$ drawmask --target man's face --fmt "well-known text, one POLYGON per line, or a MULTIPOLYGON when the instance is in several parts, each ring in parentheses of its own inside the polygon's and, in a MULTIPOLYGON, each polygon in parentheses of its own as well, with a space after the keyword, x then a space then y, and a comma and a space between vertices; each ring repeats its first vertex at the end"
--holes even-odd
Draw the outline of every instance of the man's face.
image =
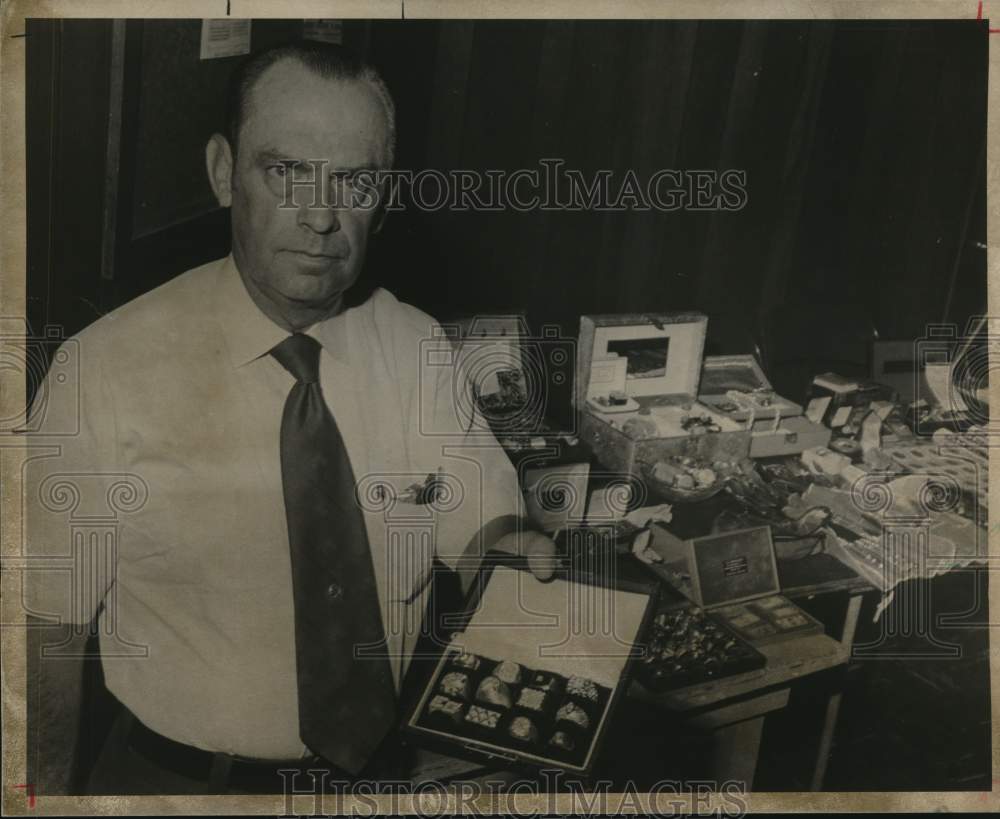
POLYGON ((296 185, 293 200, 291 183, 340 172, 371 171, 382 167, 387 135, 386 111, 368 83, 324 78, 295 61, 287 60, 270 67, 253 87, 238 140, 238 151, 233 172, 231 207, 234 257, 239 268, 271 299, 292 307, 320 306, 335 299, 355 282, 361 272, 375 211, 372 207, 351 207, 340 185, 341 195, 335 207, 323 206, 324 192, 328 203, 336 200, 337 185, 320 188, 305 184, 296 185))

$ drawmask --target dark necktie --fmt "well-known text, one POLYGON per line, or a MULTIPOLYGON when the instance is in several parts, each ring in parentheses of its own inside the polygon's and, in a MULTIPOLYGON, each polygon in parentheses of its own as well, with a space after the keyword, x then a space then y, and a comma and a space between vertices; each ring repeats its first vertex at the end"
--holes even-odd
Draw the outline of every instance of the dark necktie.
POLYGON ((285 402, 280 438, 282 478, 292 564, 300 735, 307 747, 354 775, 362 769, 394 722, 395 689, 385 647, 385 638, 373 564, 361 509, 355 499, 355 479, 340 433, 319 386, 320 344, 310 336, 295 333, 271 350, 271 354, 297 379, 285 402))

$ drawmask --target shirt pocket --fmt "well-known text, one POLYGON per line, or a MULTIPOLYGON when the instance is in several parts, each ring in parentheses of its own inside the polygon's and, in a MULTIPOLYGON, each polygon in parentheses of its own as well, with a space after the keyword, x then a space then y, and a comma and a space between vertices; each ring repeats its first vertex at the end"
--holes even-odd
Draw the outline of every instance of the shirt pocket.
POLYGON ((386 600, 395 603, 410 603, 417 599, 430 583, 436 546, 436 516, 433 509, 427 505, 397 502, 392 519, 385 521, 385 578, 386 600))
POLYGON ((358 500, 364 512, 371 548, 373 562, 382 599, 389 604, 410 603, 418 599, 430 582, 437 541, 437 513, 431 504, 415 503, 407 489, 415 482, 413 476, 398 474, 390 477, 383 474, 365 476, 358 484, 358 500))

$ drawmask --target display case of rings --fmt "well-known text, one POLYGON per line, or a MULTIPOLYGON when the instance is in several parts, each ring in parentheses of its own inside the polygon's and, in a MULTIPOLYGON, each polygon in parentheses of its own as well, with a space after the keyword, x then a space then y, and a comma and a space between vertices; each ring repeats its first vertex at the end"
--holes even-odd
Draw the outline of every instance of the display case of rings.
POLYGON ((648 547, 663 560, 649 567, 727 629, 755 646, 806 635, 823 633, 825 626, 780 593, 780 583, 770 526, 761 526, 715 533, 691 539, 679 539, 664 526, 654 522, 648 547))
POLYGON ((548 582, 539 581, 521 565, 507 563, 485 570, 470 598, 470 610, 464 630, 454 634, 404 725, 410 740, 454 756, 504 761, 523 768, 557 768, 585 775, 590 772, 620 697, 625 695, 633 661, 642 651, 636 646, 656 608, 655 584, 597 585, 585 577, 562 575, 548 582))

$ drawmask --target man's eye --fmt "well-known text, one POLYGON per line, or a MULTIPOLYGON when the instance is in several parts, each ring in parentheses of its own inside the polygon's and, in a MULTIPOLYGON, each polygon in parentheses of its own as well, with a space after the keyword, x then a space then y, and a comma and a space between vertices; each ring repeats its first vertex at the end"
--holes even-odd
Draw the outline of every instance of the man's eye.
POLYGON ((278 163, 268 166, 267 169, 268 173, 280 177, 285 177, 289 171, 289 167, 285 164, 278 163))
POLYGON ((354 188, 358 187, 362 180, 362 172, 344 172, 342 173, 336 173, 331 175, 331 181, 333 185, 354 188))

